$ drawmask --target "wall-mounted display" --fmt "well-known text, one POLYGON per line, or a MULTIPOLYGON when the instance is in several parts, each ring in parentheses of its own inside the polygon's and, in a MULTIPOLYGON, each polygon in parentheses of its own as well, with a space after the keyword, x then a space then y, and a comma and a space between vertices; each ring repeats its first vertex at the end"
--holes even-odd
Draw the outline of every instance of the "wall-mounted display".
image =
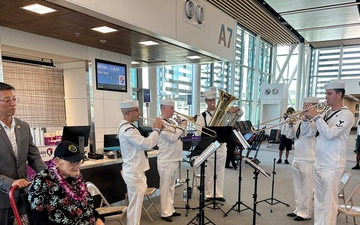
POLYGON ((96 88, 99 90, 115 91, 122 92, 127 92, 127 68, 126 64, 124 64, 113 62, 97 59, 95 59, 96 82, 96 88))

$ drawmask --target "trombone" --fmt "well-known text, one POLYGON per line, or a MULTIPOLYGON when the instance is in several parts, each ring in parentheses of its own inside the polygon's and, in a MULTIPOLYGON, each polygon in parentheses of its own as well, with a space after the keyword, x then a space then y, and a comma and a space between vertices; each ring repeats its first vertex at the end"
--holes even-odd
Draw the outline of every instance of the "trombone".
POLYGON ((291 114, 284 113, 282 117, 280 117, 270 120, 266 121, 256 125, 251 126, 251 131, 255 133, 260 132, 274 128, 291 122, 291 123, 295 123, 295 122, 306 118, 306 116, 304 114, 307 110, 316 108, 316 109, 319 115, 325 112, 329 109, 329 107, 326 103, 326 100, 325 102, 321 102, 315 105, 309 107, 305 109, 298 111, 295 112, 291 114), (281 118, 285 118, 285 119, 289 118, 289 120, 287 120, 281 123, 268 127, 256 130, 255 127, 258 127, 262 125, 267 124, 273 121, 281 119, 281 118))
POLYGON ((193 124, 193 126, 189 125, 187 125, 191 128, 192 128, 201 133, 203 133, 209 136, 210 137, 217 137, 217 133, 213 130, 209 128, 196 123, 196 120, 197 116, 190 116, 180 113, 176 111, 174 111, 176 117, 186 120, 193 124), (203 128, 207 130, 207 131, 204 131, 203 128), (195 127, 197 126, 201 128, 199 128, 195 127), (207 132, 208 130, 210 132, 207 132))

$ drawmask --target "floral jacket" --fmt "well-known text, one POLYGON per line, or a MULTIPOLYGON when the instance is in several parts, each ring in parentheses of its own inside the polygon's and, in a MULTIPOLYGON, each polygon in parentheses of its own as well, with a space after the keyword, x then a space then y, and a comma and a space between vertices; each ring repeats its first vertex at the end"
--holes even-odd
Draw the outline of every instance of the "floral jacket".
MULTIPOLYGON (((54 225, 58 224, 65 225, 94 225, 97 217, 99 216, 96 210, 94 210, 94 202, 92 197, 88 191, 85 199, 79 201, 73 200, 67 196, 57 180, 55 174, 50 169, 45 169, 36 175, 31 185, 28 190, 28 199, 30 203, 33 223, 37 225, 54 225)), ((78 182, 75 178, 67 178, 66 181, 73 187, 75 192, 80 193, 78 182)), ((82 182, 86 182, 82 179, 81 177, 82 182)))

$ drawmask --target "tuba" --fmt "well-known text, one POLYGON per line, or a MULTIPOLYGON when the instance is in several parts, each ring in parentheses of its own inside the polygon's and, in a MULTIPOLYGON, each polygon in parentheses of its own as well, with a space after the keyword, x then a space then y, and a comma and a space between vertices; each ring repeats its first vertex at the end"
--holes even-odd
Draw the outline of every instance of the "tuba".
POLYGON ((219 99, 216 106, 216 109, 208 125, 209 126, 230 126, 234 125, 229 123, 235 123, 238 118, 237 113, 232 113, 228 112, 228 107, 230 103, 237 99, 236 97, 223 91, 219 89, 220 94, 219 99))

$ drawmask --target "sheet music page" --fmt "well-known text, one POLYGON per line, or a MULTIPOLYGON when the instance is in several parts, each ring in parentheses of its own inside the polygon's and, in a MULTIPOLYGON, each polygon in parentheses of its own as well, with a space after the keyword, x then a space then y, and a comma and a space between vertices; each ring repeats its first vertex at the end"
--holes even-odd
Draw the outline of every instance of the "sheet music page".
POLYGON ((270 174, 268 173, 259 166, 254 163, 253 161, 248 158, 244 157, 243 159, 252 167, 257 170, 261 173, 266 177, 270 179, 271 179, 270 176, 270 174))
POLYGON ((220 147, 220 143, 217 141, 215 141, 211 144, 195 159, 194 164, 195 167, 199 167, 211 154, 215 152, 215 150, 219 148, 220 147))

